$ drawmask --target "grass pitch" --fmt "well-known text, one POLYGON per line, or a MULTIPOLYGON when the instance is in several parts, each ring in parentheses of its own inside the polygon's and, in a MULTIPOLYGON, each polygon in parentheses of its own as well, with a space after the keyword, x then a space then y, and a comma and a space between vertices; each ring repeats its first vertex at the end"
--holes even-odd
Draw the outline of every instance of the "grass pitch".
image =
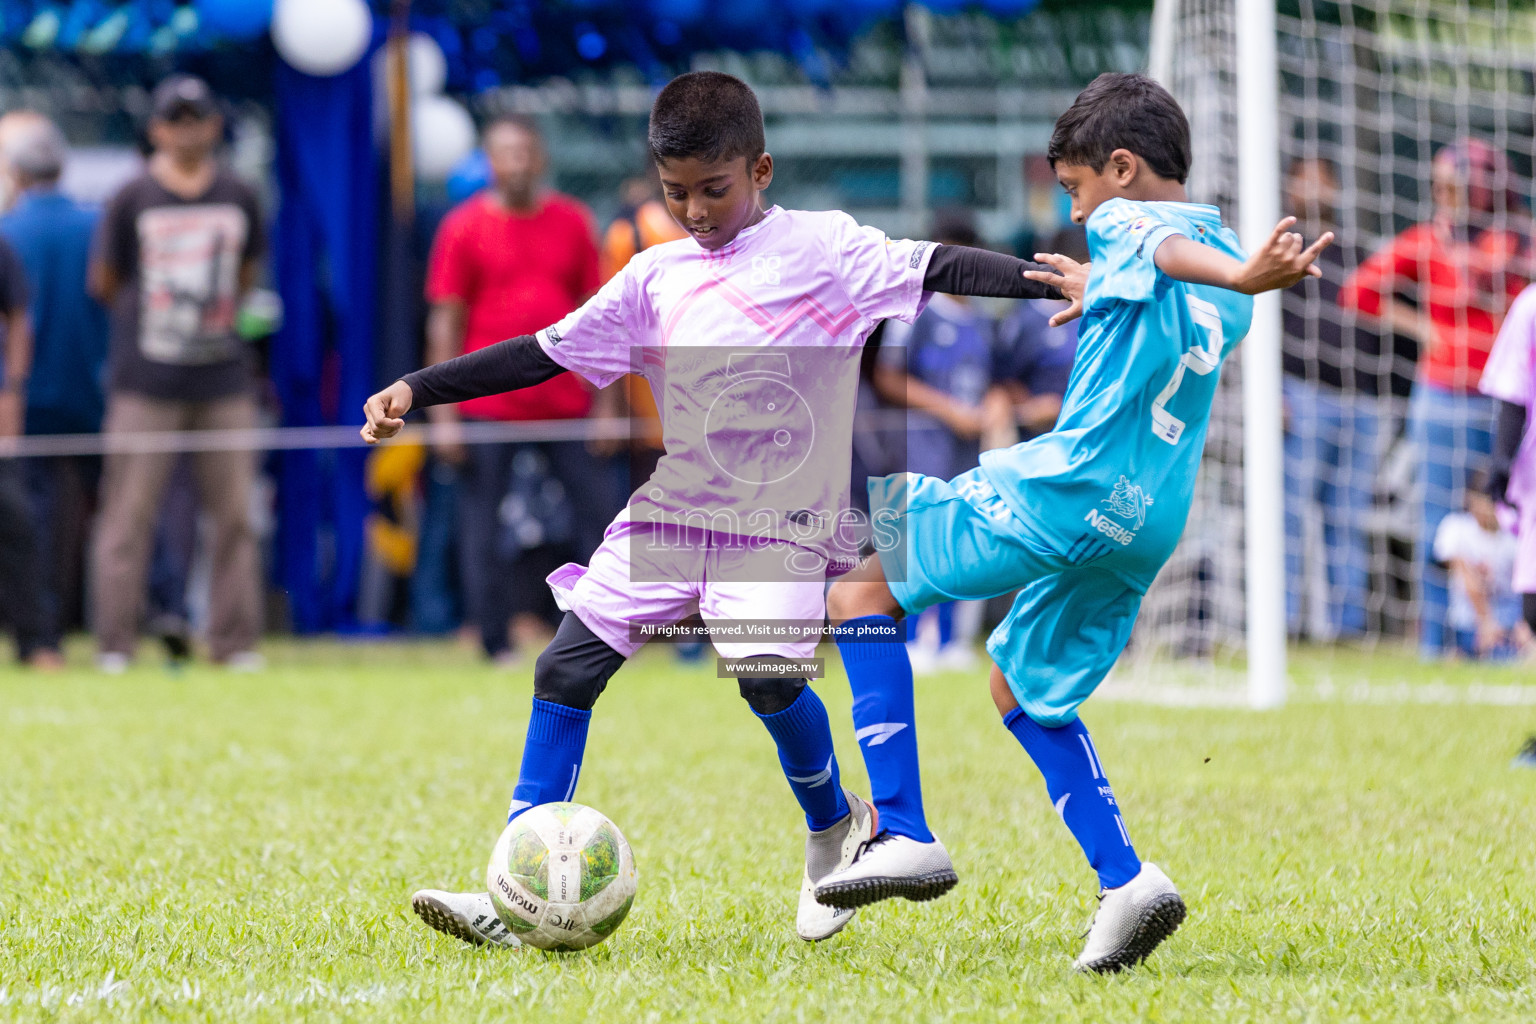
MULTIPOLYGON (((1530 1021, 1536 1003, 1536 773, 1508 767, 1519 741, 1536 726, 1531 669, 1422 666, 1400 655, 1299 654, 1296 699, 1278 713, 1095 699, 1085 710, 1141 854, 1168 869, 1191 905, 1186 926, 1139 971, 1112 979, 1074 976, 1068 968, 1093 907, 1094 880, 1045 797, 1040 778, 992 712, 983 673, 920 680, 918 698, 930 817, 955 857, 962 884, 942 901, 869 907, 842 936, 812 947, 792 933, 803 827, 765 734, 727 682, 651 651, 620 672, 597 707, 579 798, 614 817, 634 845, 642 879, 633 913, 612 940, 582 955, 475 950, 424 929, 407 908, 414 888, 477 886, 515 776, 530 693, 529 674, 496 673, 451 646, 277 646, 269 674, 249 678, 196 667, 177 677, 151 666, 111 679, 82 668, 55 678, 0 668, 0 1020, 802 1020, 1233 1020, 1530 1021)), ((849 723, 847 692, 834 655, 824 684, 846 781, 865 786, 849 723)))

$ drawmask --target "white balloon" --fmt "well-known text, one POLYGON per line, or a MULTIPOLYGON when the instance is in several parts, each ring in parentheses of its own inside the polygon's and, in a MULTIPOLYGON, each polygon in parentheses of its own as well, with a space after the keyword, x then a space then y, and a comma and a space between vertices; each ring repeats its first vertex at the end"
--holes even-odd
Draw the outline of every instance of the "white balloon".
POLYGON ((410 89, 413 96, 435 95, 442 92, 446 83, 447 73, 446 58, 440 46, 434 38, 424 33, 412 33, 407 41, 410 89))
POLYGON ((470 113, 455 100, 440 95, 418 96, 412 106, 411 123, 413 138, 413 153, 417 174, 424 181, 444 181, 458 163, 473 150, 476 144, 476 128, 470 113))
MULTIPOLYGON (((440 94, 446 85, 447 71, 446 59, 440 46, 431 36, 424 33, 412 33, 407 39, 407 58, 409 70, 409 90, 412 97, 440 94)), ((388 82, 387 73, 389 48, 385 45, 377 51, 373 58, 376 92, 387 97, 388 82)))
POLYGON ((281 57, 300 72, 325 77, 337 75, 353 67, 366 51, 372 37, 372 17, 365 0, 276 0, 271 31, 274 44, 281 57))

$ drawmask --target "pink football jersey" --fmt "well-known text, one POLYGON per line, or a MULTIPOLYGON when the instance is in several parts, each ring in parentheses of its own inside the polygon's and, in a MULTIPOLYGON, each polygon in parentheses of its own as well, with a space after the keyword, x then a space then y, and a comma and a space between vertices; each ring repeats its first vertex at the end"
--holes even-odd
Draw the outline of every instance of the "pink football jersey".
POLYGON ((1536 348, 1536 285, 1531 285, 1519 295, 1509 309, 1481 378, 1480 390, 1491 397, 1524 407, 1527 415, 1526 432, 1511 468, 1508 496, 1520 513, 1517 527, 1521 542, 1515 573, 1515 588, 1523 593, 1536 593, 1536 428, 1536 348))
POLYGON ((934 246, 928 242, 890 239, 841 212, 787 211, 774 207, 720 250, 704 250, 691 237, 652 247, 636 256, 588 302, 537 336, 553 360, 601 387, 632 371, 646 377, 656 397, 666 450, 650 480, 629 500, 629 519, 690 525, 721 534, 791 541, 814 555, 806 564, 807 575, 820 575, 822 558, 845 559, 852 542, 839 540, 845 530, 859 361, 863 344, 879 320, 913 321, 926 303, 922 282, 934 246))

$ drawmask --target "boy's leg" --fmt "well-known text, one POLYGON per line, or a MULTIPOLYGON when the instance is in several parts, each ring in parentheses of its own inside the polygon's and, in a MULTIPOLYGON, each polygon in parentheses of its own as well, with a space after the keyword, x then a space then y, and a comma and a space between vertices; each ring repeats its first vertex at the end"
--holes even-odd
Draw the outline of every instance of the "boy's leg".
POLYGON ((854 910, 825 907, 815 900, 815 883, 852 863, 861 844, 873 838, 878 821, 873 806, 842 787, 825 707, 803 677, 738 676, 741 694, 774 739, 784 774, 806 817, 808 831, 805 864, 796 921, 797 934, 806 941, 820 941, 837 933, 853 918, 854 910))
MULTIPOLYGON (((567 613, 553 640, 536 661, 533 704, 518 779, 508 814, 508 822, 533 805, 573 799, 579 777, 592 705, 626 657, 591 631, 574 613, 567 613)), ((429 889, 418 891, 412 898, 413 909, 429 926, 473 944, 515 946, 519 943, 502 924, 486 892, 453 893, 429 889)))
POLYGON ((548 802, 573 800, 581 767, 591 709, 608 681, 627 658, 591 631, 574 613, 567 612, 549 646, 540 655, 535 663, 533 704, 518 780, 507 816, 509 822, 524 810, 548 802))
POLYGON ((912 671, 903 631, 895 620, 902 612, 885 579, 879 555, 874 555, 833 585, 828 595, 828 616, 836 626, 837 641, 852 691, 855 734, 871 780, 872 796, 885 831, 925 843, 933 841, 923 810, 916 732, 912 671))
POLYGON ((737 676, 740 693, 774 740, 783 773, 805 816, 808 831, 805 862, 796 921, 797 935, 808 941, 819 941, 839 932, 852 918, 853 912, 823 907, 814 898, 814 883, 851 863, 861 843, 873 837, 875 815, 871 805, 842 788, 826 708, 793 663, 813 658, 825 612, 824 589, 819 564, 813 577, 784 571, 792 551, 784 546, 711 544, 705 575, 710 581, 699 597, 700 616, 709 624, 777 623, 805 631, 801 638, 782 642, 738 642, 717 638, 713 645, 737 676))
POLYGON ((1018 740, 1044 777, 1049 798, 1098 875, 1102 889, 1114 889, 1130 881, 1142 868, 1094 745, 1080 717, 1061 726, 1045 726, 1031 719, 1018 705, 1000 669, 994 666, 991 675, 991 691, 1006 728, 1018 740))
POLYGON ((996 664, 992 677, 992 695, 1005 724, 1043 774, 1050 800, 1100 878, 1100 904, 1075 967, 1085 971, 1112 972, 1136 965, 1181 924, 1186 908, 1176 888, 1156 865, 1139 861, 1097 750, 1076 712, 1114 665, 1129 638, 1142 597, 1110 572, 1086 567, 1041 579, 1021 590, 1008 617, 993 634, 988 646, 996 664))

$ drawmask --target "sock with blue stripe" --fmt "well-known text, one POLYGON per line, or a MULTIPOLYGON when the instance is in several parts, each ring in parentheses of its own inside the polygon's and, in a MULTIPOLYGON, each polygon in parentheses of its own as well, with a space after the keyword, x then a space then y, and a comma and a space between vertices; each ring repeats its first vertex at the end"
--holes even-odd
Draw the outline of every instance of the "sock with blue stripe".
POLYGON ((836 629, 837 641, 853 694, 853 720, 882 829, 926 843, 934 840, 924 818, 915 725, 912 669, 902 636, 891 616, 877 615, 848 620, 836 629), (870 636, 890 636, 888 640, 870 636))
POLYGON ((508 813, 508 822, 530 807, 546 803, 573 799, 583 758, 591 711, 535 699, 526 735, 518 781, 508 813))
POLYGON ((1103 889, 1117 888, 1138 875, 1142 864, 1131 843, 1108 780, 1103 771, 1091 739, 1080 718, 1055 729, 1035 722, 1018 707, 1003 718, 1003 725, 1016 737, 1044 776, 1049 797, 1096 872, 1103 889))
POLYGON ((828 717, 823 703, 809 686, 805 686, 788 708, 773 714, 757 714, 777 745, 781 767, 797 800, 805 813, 808 828, 814 831, 826 830, 849 813, 834 752, 828 717))

